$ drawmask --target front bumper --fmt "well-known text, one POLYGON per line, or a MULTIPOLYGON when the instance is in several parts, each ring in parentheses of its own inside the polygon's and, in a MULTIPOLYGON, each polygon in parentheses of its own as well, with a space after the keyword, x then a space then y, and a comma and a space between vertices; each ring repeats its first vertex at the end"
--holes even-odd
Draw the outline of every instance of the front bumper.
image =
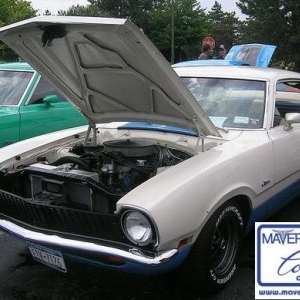
POLYGON ((141 252, 139 249, 131 248, 127 251, 112 247, 105 246, 90 242, 65 238, 60 237, 56 235, 50 235, 26 229, 7 220, 0 219, 0 229, 16 237, 21 239, 26 242, 34 243, 52 248, 61 251, 65 257, 82 262, 100 266, 107 268, 138 274, 157 274, 167 272, 179 266, 186 257, 189 251, 189 248, 179 251, 175 249, 168 250, 159 254, 155 254, 151 257, 141 252), (114 263, 116 261, 119 263, 114 263))

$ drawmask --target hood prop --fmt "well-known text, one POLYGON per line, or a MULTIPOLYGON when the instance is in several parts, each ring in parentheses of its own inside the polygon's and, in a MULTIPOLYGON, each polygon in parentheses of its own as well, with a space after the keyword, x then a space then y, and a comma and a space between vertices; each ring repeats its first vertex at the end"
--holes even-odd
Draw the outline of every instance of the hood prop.
POLYGON ((198 152, 198 149, 200 142, 201 139, 201 152, 204 152, 204 141, 206 136, 204 135, 200 135, 199 133, 197 140, 196 146, 194 150, 195 156, 198 152))
POLYGON ((196 146, 194 151, 196 155, 197 154, 199 145, 200 143, 200 139, 201 141, 201 152, 204 152, 204 141, 206 137, 206 135, 201 132, 201 129, 199 123, 199 119, 197 115, 194 115, 193 117, 193 121, 196 127, 198 132, 198 136, 196 146))
POLYGON ((84 142, 84 145, 87 146, 88 144, 88 143, 90 136, 91 132, 93 132, 92 141, 92 145, 96 146, 96 142, 97 130, 96 126, 94 122, 89 121, 89 126, 87 131, 86 134, 84 142))

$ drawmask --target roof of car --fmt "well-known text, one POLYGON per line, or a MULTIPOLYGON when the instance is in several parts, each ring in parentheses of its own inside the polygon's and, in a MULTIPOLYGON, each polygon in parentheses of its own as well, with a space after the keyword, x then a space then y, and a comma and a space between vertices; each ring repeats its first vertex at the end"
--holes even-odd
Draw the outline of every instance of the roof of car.
POLYGON ((178 67, 174 68, 178 75, 182 77, 186 76, 205 77, 211 77, 236 78, 240 78, 254 80, 267 80, 273 78, 283 77, 290 78, 300 78, 300 73, 280 69, 270 68, 262 68, 247 66, 229 66, 231 65, 223 66, 206 66, 202 66, 186 67, 178 67))
POLYGON ((272 57, 277 46, 272 45, 260 44, 255 43, 253 44, 248 44, 234 45, 229 51, 224 59, 218 59, 198 60, 182 62, 173 65, 174 68, 179 67, 188 67, 208 65, 244 65, 260 67, 268 67, 270 63, 272 57))
POLYGON ((7 63, 0 63, 0 69, 9 70, 20 70, 31 71, 34 69, 26 62, 11 62, 7 63))
POLYGON ((172 65, 173 68, 183 67, 187 67, 206 66, 220 66, 239 65, 249 65, 244 62, 238 61, 232 61, 220 59, 211 59, 207 60, 199 60, 185 61, 177 63, 172 65))

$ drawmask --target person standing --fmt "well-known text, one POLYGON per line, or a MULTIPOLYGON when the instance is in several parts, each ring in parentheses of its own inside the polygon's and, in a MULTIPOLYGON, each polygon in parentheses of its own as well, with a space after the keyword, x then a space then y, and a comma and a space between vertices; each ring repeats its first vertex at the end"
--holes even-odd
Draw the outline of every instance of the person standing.
POLYGON ((218 50, 218 56, 217 54, 216 59, 224 59, 227 53, 227 51, 224 45, 220 45, 219 49, 218 50))
POLYGON ((210 46, 208 44, 204 44, 202 48, 202 51, 198 58, 200 60, 205 60, 209 59, 210 53, 210 46))

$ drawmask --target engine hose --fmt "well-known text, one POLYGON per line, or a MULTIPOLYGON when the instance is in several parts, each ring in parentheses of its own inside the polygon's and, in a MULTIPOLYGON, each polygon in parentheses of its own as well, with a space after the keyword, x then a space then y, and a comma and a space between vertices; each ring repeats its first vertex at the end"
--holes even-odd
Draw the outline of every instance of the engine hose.
POLYGON ((58 159, 49 165, 57 166, 65 164, 73 164, 78 165, 82 169, 86 171, 90 171, 91 173, 92 169, 91 166, 84 160, 80 158, 71 156, 66 156, 58 159))

